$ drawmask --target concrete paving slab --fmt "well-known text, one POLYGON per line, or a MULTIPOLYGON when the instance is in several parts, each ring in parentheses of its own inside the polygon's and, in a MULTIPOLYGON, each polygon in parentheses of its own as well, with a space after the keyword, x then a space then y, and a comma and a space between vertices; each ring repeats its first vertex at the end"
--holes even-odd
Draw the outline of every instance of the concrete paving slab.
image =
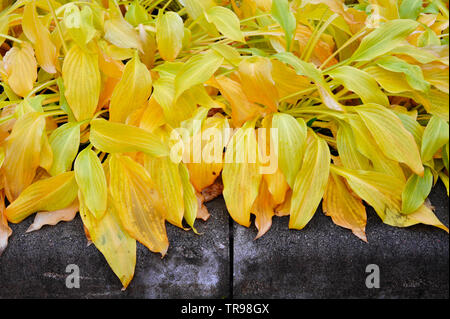
POLYGON ((35 217, 31 217, 18 225, 11 225, 14 231, 7 249, 0 258, 0 298, 221 298, 228 297, 230 293, 229 258, 229 218, 222 200, 217 199, 207 204, 211 215, 209 222, 198 221, 196 226, 201 235, 196 235, 192 232, 187 232, 167 224, 170 247, 166 257, 162 260, 159 254, 153 253, 138 243, 136 272, 133 280, 126 291, 121 291, 122 286, 99 251, 92 245, 87 248, 81 220, 78 215, 74 221, 53 226, 45 226, 37 232, 24 233, 35 217), (66 267, 70 264, 76 264, 80 270, 80 288, 67 289, 65 284, 67 276, 66 267))
MULTIPOLYGON (((449 235, 444 231, 430 226, 420 225, 402 229, 383 224, 374 211, 369 209, 367 232, 368 244, 358 239, 350 231, 334 225, 329 217, 318 211, 309 224, 301 231, 288 230, 288 217, 274 218, 272 229, 260 239, 254 240, 257 232, 254 226, 248 229, 234 224, 234 281, 233 294, 235 298, 449 298, 449 235), (380 288, 368 289, 365 284, 367 276, 374 273, 371 269, 366 274, 366 267, 370 264, 377 264, 380 272, 380 288)), ((449 222, 449 201, 443 185, 439 182, 429 198, 436 209, 436 214, 446 226, 449 222)))

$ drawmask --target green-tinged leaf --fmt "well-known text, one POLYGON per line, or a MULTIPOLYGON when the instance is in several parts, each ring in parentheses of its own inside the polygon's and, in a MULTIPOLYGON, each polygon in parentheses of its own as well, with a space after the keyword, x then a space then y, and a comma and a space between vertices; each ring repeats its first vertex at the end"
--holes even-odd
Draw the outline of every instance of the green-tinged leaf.
POLYGON ((180 176, 183 187, 184 212, 184 218, 189 226, 197 233, 196 229, 194 228, 194 224, 197 217, 199 206, 194 187, 193 186, 190 181, 189 172, 185 165, 179 164, 179 170, 180 176))
POLYGON ((433 157, 438 151, 440 149, 449 142, 449 125, 446 121, 441 118, 437 116, 432 116, 430 120, 427 125, 423 134, 421 150, 421 154, 423 162, 427 162, 433 158, 433 157))
POLYGON ((169 147, 161 141, 159 137, 143 129, 136 127, 118 123, 109 122, 103 119, 96 119, 91 122, 90 142, 98 149, 104 152, 111 153, 135 152, 140 151, 153 156, 164 156, 169 155, 169 147))
POLYGON ((403 0, 399 8, 399 14, 401 19, 409 19, 416 20, 419 15, 422 8, 423 2, 422 0, 403 0))
POLYGON ((169 243, 167 237, 163 215, 155 209, 155 204, 159 199, 159 193, 152 188, 152 182, 144 167, 132 160, 130 157, 113 154, 109 162, 110 170, 110 189, 112 197, 117 205, 117 209, 122 223, 128 234, 143 244, 152 251, 160 253, 164 256, 167 251, 169 243))
MULTIPOLYGON (((296 177, 302 164, 303 156, 306 143, 307 127, 303 120, 299 121, 290 115, 281 113, 275 113, 272 120, 272 128, 277 130, 277 140, 275 142, 278 147, 278 163, 279 167, 286 178, 287 183, 293 188, 296 177)), ((271 131, 271 138, 274 139, 273 133, 271 131)))
MULTIPOLYGON (((136 240, 129 235, 122 224, 119 213, 115 205, 113 198, 109 197, 108 208, 103 218, 97 219, 84 204, 80 204, 80 214, 84 225, 87 229, 91 240, 104 256, 111 268, 122 283, 123 287, 126 288, 132 279, 134 275, 136 260, 136 240)), ((81 203, 85 202, 81 199, 81 203)))
POLYGON ((53 163, 49 172, 53 176, 55 176, 65 172, 71 170, 72 164, 78 152, 80 141, 80 123, 67 123, 54 130, 50 136, 49 141, 51 148, 53 152, 53 163))
POLYGON ((207 21, 214 24, 221 34, 232 40, 240 42, 245 42, 244 36, 240 28, 240 23, 239 19, 233 11, 224 7, 220 6, 216 6, 209 9, 205 14, 207 21))
POLYGON ((271 13, 272 17, 278 22, 283 29, 285 33, 286 45, 286 50, 290 52, 291 43, 293 39, 296 28, 296 20, 294 14, 290 11, 289 4, 288 0, 272 0, 272 4, 271 13))
POLYGON ((350 59, 352 61, 369 61, 392 50, 403 42, 407 36, 413 32, 417 27, 420 24, 414 20, 402 19, 388 21, 373 31, 362 40, 360 45, 356 51, 355 51, 350 59))
POLYGON ((158 16, 156 23, 157 32, 156 33, 156 39, 159 52, 162 58, 167 61, 172 61, 176 59, 182 48, 183 44, 184 30, 184 26, 183 21, 177 13, 173 12, 167 12, 164 14, 158 16))
POLYGON ((433 184, 433 175, 430 168, 426 167, 424 173, 423 178, 415 174, 411 175, 408 180, 402 194, 402 213, 406 214, 410 214, 416 211, 424 203, 430 192, 433 184))
POLYGON ((104 26, 105 33, 104 37, 105 39, 119 48, 131 48, 138 49, 142 52, 142 46, 140 42, 138 32, 134 29, 132 25, 125 20, 121 15, 117 15, 111 19, 106 20, 104 26))
POLYGON ((309 144, 306 149, 302 166, 296 177, 291 202, 289 228, 294 229, 303 229, 312 218, 325 192, 329 176, 330 164, 330 151, 326 141, 316 136, 313 139, 309 144))
POLYGON ((216 71, 222 64, 224 60, 224 58, 211 49, 204 54, 201 54, 193 56, 182 66, 180 70, 177 74, 175 80, 175 99, 177 99, 183 92, 196 85, 201 84, 207 81, 216 71))
POLYGON ((88 148, 86 148, 78 155, 74 166, 75 176, 78 186, 83 197, 84 203, 92 214, 98 219, 101 219, 107 208, 107 182, 105 173, 101 163, 95 152, 88 148))
POLYGON ((250 215, 252 206, 257 196, 262 176, 259 171, 257 154, 258 154, 256 135, 254 129, 255 121, 249 121, 244 124, 233 136, 226 150, 225 157, 225 161, 222 176, 224 186, 223 195, 229 212, 232 218, 240 224, 247 227, 250 226, 250 215))
MULTIPOLYGON (((358 144, 351 127, 343 121, 339 127, 336 140, 340 159, 344 167, 357 170, 370 170, 370 164, 368 158, 363 155, 358 149, 358 144)), ((364 140, 363 143, 367 143, 364 140)))
POLYGON ((392 56, 388 56, 380 59, 376 62, 379 66, 389 71, 394 72, 401 73, 405 74, 406 79, 409 85, 414 89, 419 91, 426 92, 430 89, 430 85, 424 78, 422 70, 419 66, 410 64, 403 60, 399 58, 392 56))
POLYGON ((53 211, 65 208, 71 204, 75 199, 77 195, 78 189, 73 172, 68 172, 57 176, 37 181, 25 189, 16 200, 11 203, 7 208, 5 213, 9 221, 13 223, 18 223, 30 215, 40 211, 53 211))
POLYGON ((406 130, 398 117, 391 111, 383 107, 372 104, 366 105, 355 108, 356 112, 360 115, 377 144, 386 156, 391 159, 406 164, 418 175, 422 176, 424 171, 418 147, 412 135, 406 130))
POLYGON ((93 14, 91 8, 88 6, 83 6, 81 11, 76 4, 69 4, 66 8, 64 12, 64 23, 69 33, 72 38, 79 46, 83 46, 87 44, 96 34, 96 30, 93 23, 93 14))
POLYGON ((329 72, 328 73, 332 78, 343 84, 346 89, 355 93, 359 96, 364 103, 374 103, 379 104, 385 106, 389 106, 389 102, 388 98, 382 91, 379 87, 376 81, 367 73, 356 68, 349 66, 343 66, 336 68, 329 72))
POLYGON ((132 3, 131 3, 125 15, 125 20, 127 21, 135 27, 141 24, 147 23, 151 18, 149 14, 144 7, 140 4, 138 0, 136 0, 132 3))

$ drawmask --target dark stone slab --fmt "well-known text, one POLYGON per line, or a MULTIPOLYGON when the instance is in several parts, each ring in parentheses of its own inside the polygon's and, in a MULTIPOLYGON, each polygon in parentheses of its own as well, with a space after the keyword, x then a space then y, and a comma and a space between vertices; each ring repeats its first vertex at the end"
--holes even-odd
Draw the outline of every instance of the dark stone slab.
MULTIPOLYGON (((301 231, 288 230, 288 217, 274 218, 272 229, 263 237, 254 241, 257 232, 254 226, 248 229, 234 224, 234 283, 233 292, 235 298, 449 298, 449 235, 442 230, 429 226, 421 225, 400 229, 383 224, 374 211, 369 209, 367 231, 368 244, 358 239, 350 231, 334 225, 329 217, 318 211, 309 224, 301 231), (365 283, 367 275, 365 267, 370 264, 377 264, 380 270, 380 289, 368 289, 365 283)), ((449 220, 449 201, 443 185, 439 182, 429 198, 436 209, 436 214, 443 223, 448 226, 449 220)))
POLYGON ((35 217, 31 217, 18 225, 12 225, 13 231, 8 248, 0 258, 0 298, 221 298, 229 296, 229 238, 228 215, 221 199, 217 199, 207 204, 212 217, 206 222, 198 221, 196 226, 201 235, 196 235, 192 232, 187 232, 167 224, 170 247, 166 257, 162 260, 159 254, 153 253, 138 243, 136 272, 133 280, 126 291, 121 291, 121 284, 107 264, 102 254, 92 245, 87 248, 81 220, 78 215, 74 221, 53 226, 47 226, 36 232, 24 233, 35 217), (66 268, 68 264, 76 264, 80 270, 80 288, 67 289, 65 284, 67 275, 66 268))

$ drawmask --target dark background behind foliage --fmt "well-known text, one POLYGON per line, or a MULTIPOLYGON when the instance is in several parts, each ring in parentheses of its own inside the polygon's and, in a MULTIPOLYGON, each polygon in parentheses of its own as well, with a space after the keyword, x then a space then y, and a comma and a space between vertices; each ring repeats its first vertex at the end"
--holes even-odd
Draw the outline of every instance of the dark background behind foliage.
MULTIPOLYGON (((139 244, 135 277, 126 291, 121 291, 121 285, 98 250, 92 245, 87 247, 80 217, 68 223, 45 227, 38 232, 24 233, 34 218, 29 218, 18 225, 11 225, 14 231, 9 246, 0 260, 0 298, 238 298, 449 298, 449 236, 442 230, 429 226, 419 225, 404 229, 384 225, 372 210, 368 209, 367 244, 352 235, 350 231, 334 225, 320 210, 303 231, 288 231, 288 218, 274 218, 274 226, 263 238, 254 241, 257 232, 254 226, 248 229, 231 222, 221 197, 208 204, 211 215, 209 222, 198 221, 197 228, 203 235, 199 236, 167 225, 168 233, 171 244, 167 255, 163 260, 139 244), (367 264, 377 264, 380 268, 380 289, 368 289, 365 285, 367 264), (79 289, 68 289, 65 285, 67 264, 79 265, 81 278, 79 289)), ((430 197, 438 216, 445 225, 449 224, 448 199, 442 182, 437 184, 430 197)))

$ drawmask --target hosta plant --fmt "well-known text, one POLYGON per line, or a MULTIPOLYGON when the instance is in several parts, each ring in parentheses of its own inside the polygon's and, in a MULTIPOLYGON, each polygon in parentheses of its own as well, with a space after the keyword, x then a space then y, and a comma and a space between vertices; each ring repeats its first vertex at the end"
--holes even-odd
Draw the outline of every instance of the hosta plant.
POLYGON ((37 212, 29 231, 73 219, 79 211, 89 240, 100 250, 125 288, 134 276, 137 241, 164 257, 169 246, 165 222, 197 233, 194 221, 210 217, 204 203, 222 193, 229 213, 237 223, 249 227, 254 214, 259 237, 269 230, 273 216, 289 216, 289 228, 300 230, 306 226, 320 205, 335 224, 349 229, 365 242, 366 207, 371 205, 385 224, 404 228, 421 222, 448 230, 435 216, 428 195, 439 179, 449 188, 449 91, 448 0, 369 0, 351 1, 329 0, 142 0, 124 1, 4 0, 0 2, 1 85, 0 108, 0 253, 5 249, 11 232, 8 223, 18 223, 37 212))

